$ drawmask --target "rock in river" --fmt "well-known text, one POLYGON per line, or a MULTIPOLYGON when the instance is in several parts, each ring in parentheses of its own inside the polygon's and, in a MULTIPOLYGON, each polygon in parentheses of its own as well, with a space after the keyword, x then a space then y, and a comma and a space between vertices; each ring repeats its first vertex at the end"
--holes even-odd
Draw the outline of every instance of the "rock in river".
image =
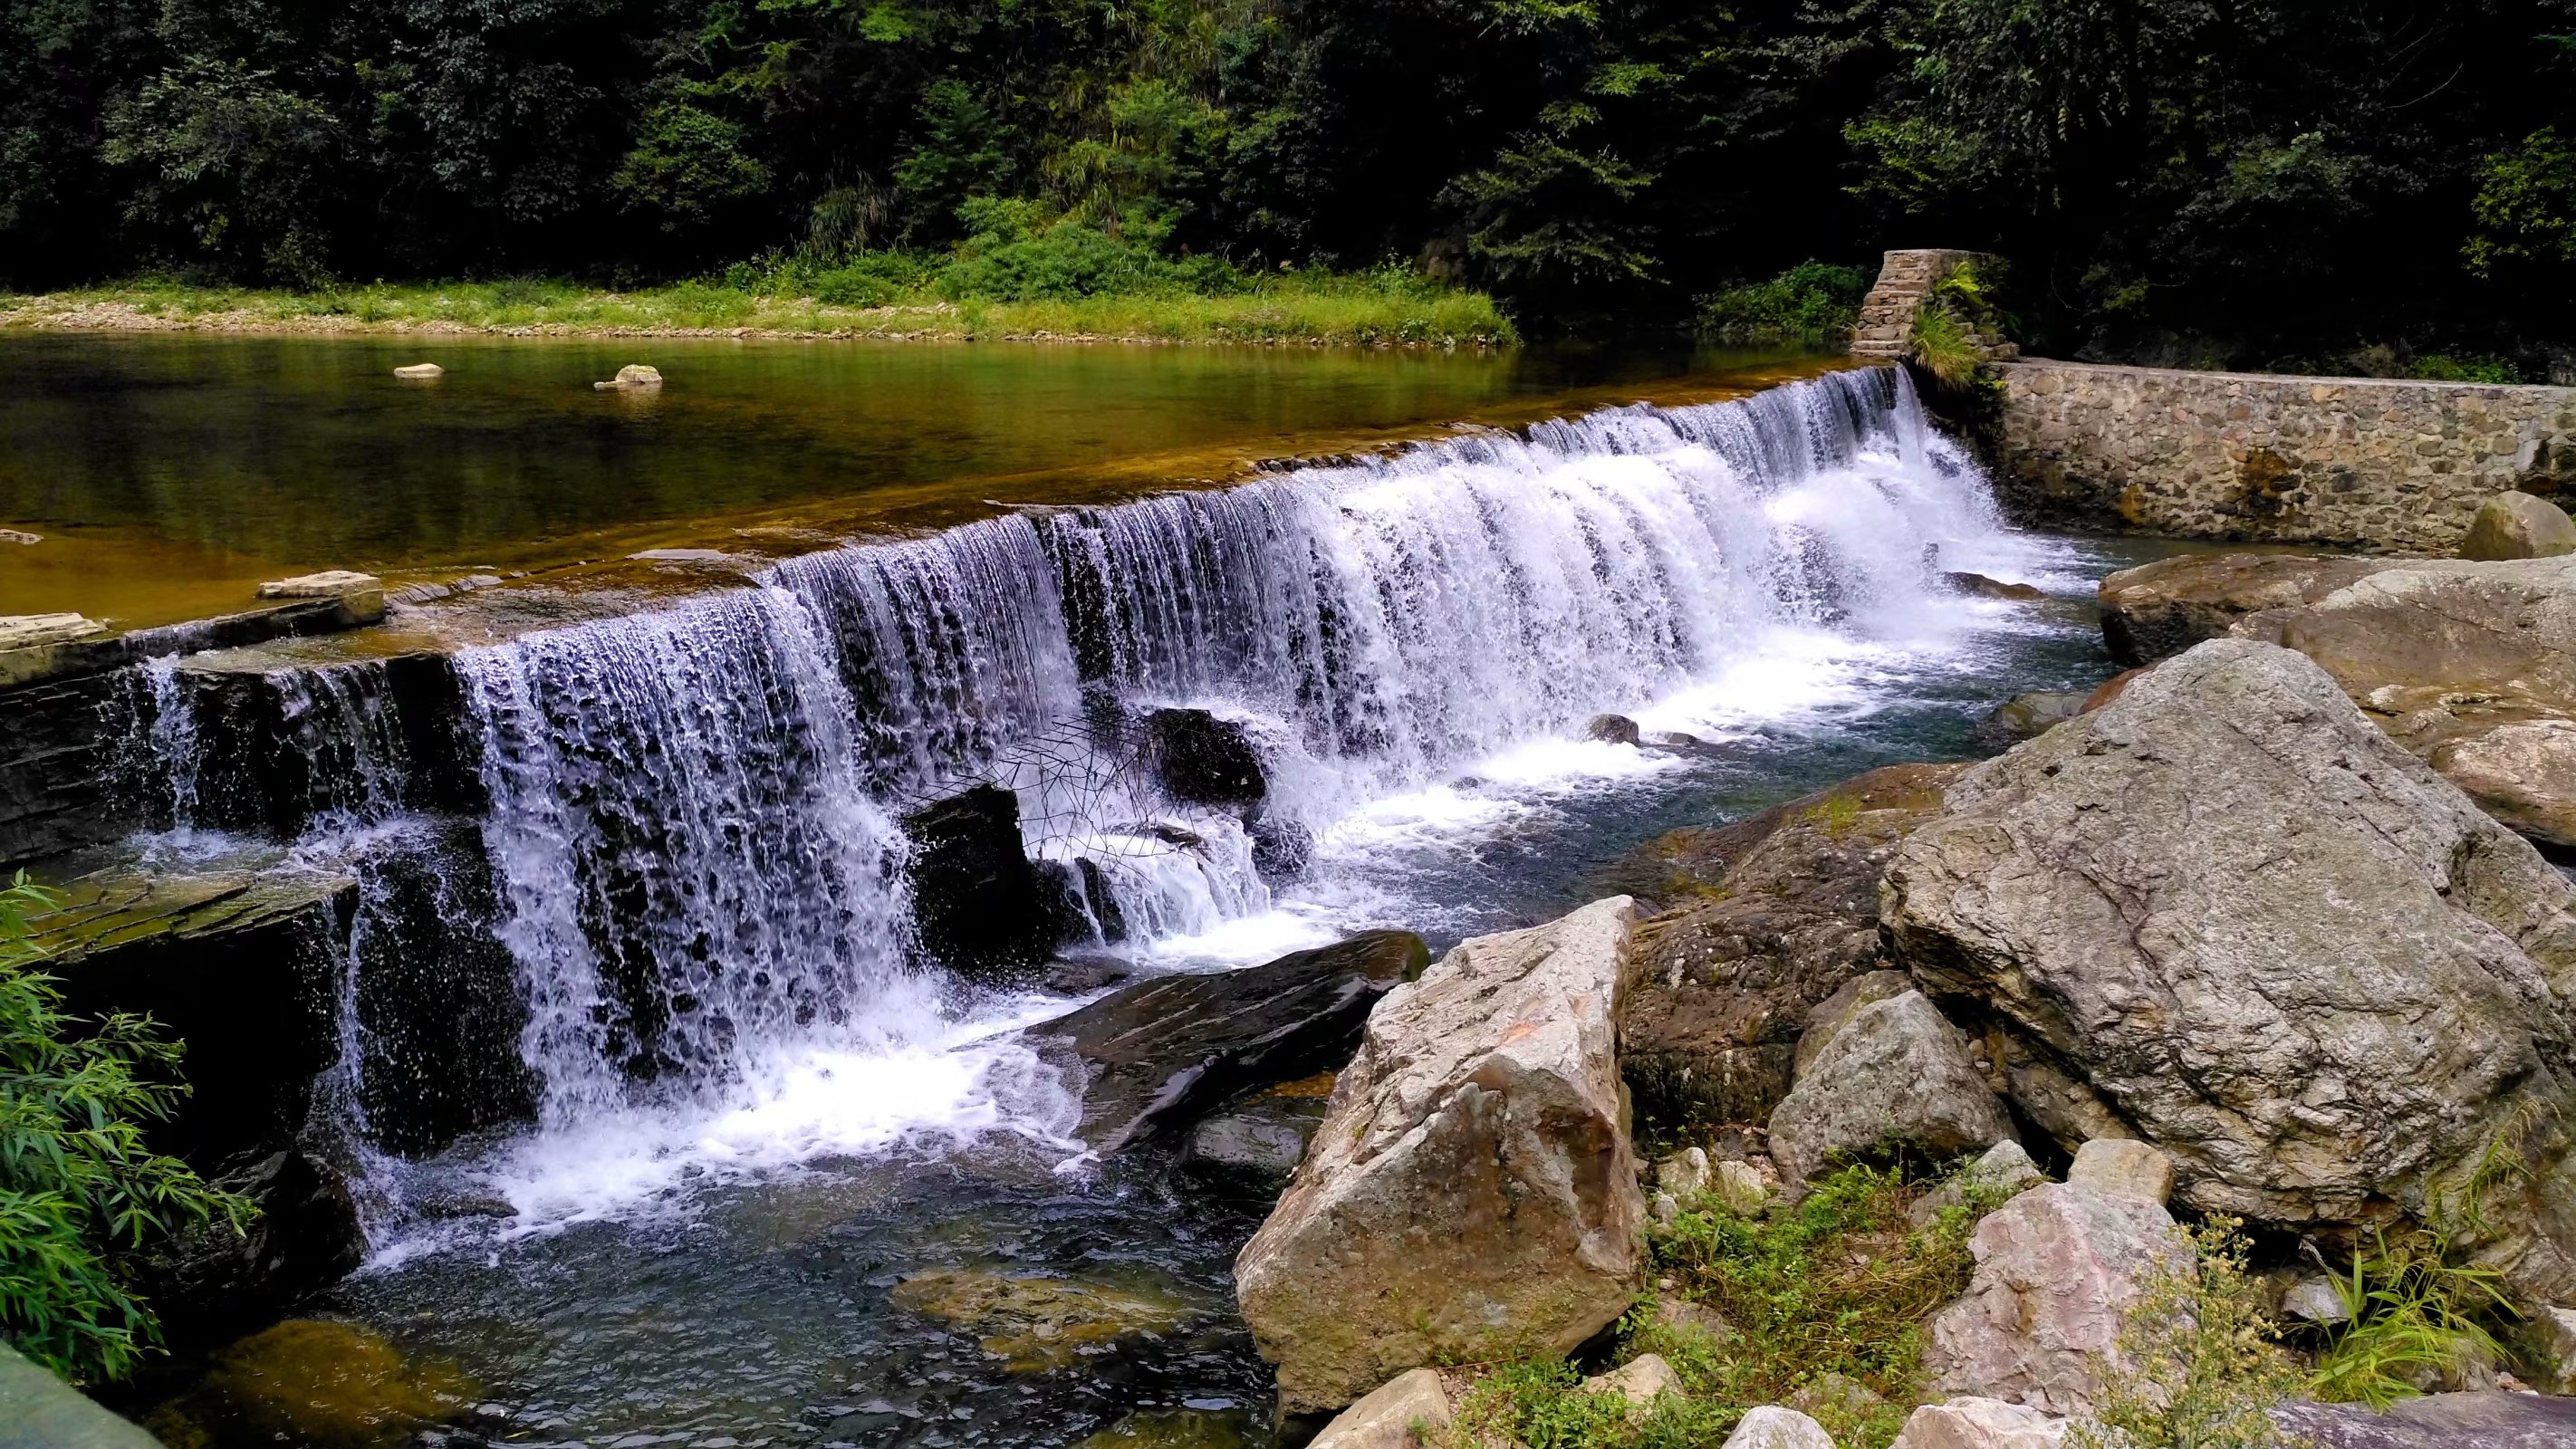
POLYGON ((2122 664, 2141 665, 2177 654, 2204 640, 2225 636, 2236 620, 2257 611, 2314 602, 2370 574, 2395 565, 2393 560, 2235 551, 2184 554, 2114 573, 2101 580, 2097 593, 2106 645, 2122 664))
POLYGON ((1662 887, 1678 906, 1638 929, 1636 981, 1622 1025, 1622 1065, 1643 1131, 1658 1137, 1729 1123, 1760 1122, 1787 1093, 1808 1013, 1854 979, 1884 966, 1877 918, 1879 877, 1898 840, 1940 809, 1941 789, 1964 765, 1902 765, 1883 768, 1716 830, 1689 832, 1657 849, 1662 887))
POLYGON ((2576 553, 2576 521, 2555 504, 2530 494, 2509 491, 2486 500, 2477 510, 2460 548, 2461 557, 2472 560, 2505 560, 2549 557, 2576 553))
POLYGON ((1468 940, 1376 1006, 1359 1053, 1337 1083, 1327 1120, 1278 1205, 1236 1260, 1236 1282, 1244 1316, 1263 1355, 1277 1365, 1282 1408, 1304 1413, 1345 1406, 1404 1371, 1449 1355, 1466 1361, 1565 1353, 1615 1320, 1634 1300, 1644 1209, 1622 1107, 1615 1054, 1631 902, 1619 897, 1595 903, 1547 925, 1468 940))
POLYGON ((1240 807, 1258 804, 1267 793, 1267 779, 1261 757, 1244 725, 1215 716, 1209 710, 1167 708, 1151 712, 1146 721, 1148 739, 1164 791, 1176 801, 1216 807, 1240 807))
POLYGON ((2105 1103, 2118 1119, 2085 1135, 2135 1135, 2171 1154, 2183 1203, 2287 1228, 2362 1229, 2402 1212, 2423 1216, 2500 1144, 2521 1151, 2532 1173, 2490 1186, 2489 1233, 2471 1245, 2524 1291, 2559 1302, 2576 1289, 2576 1177, 2567 1156, 2576 1062, 2566 1002, 2576 987, 2576 885, 2369 723, 2319 667, 2289 650, 2229 639, 2207 643, 2141 676, 2113 703, 1962 775, 1948 790, 1950 809, 1897 847, 1883 889, 1883 917, 1896 952, 1935 999, 2105 1103))
POLYGON ((1343 1065, 1380 996, 1421 972, 1429 956, 1421 939, 1408 931, 1379 931, 1237 971, 1167 976, 1130 985, 1035 1031, 1064 1042, 1090 1073, 1079 1136, 1103 1155, 1158 1132, 1180 1128, 1229 1100, 1343 1065))

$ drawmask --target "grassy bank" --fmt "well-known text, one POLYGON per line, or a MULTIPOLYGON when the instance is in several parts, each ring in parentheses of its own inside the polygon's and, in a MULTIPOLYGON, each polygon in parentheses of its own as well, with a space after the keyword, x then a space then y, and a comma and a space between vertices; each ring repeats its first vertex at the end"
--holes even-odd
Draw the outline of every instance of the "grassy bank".
POLYGON ((724 277, 630 291, 602 291, 550 279, 376 283, 299 291, 250 289, 152 277, 41 295, 0 295, 0 330, 126 331, 475 332, 523 335, 742 335, 946 339, 1089 339, 1181 343, 1252 343, 1351 346, 1499 346, 1517 340, 1511 324, 1487 295, 1394 271, 1233 276, 1206 290, 1167 285, 1132 290, 987 297, 944 285, 941 274, 849 277, 846 273, 738 269, 724 277))

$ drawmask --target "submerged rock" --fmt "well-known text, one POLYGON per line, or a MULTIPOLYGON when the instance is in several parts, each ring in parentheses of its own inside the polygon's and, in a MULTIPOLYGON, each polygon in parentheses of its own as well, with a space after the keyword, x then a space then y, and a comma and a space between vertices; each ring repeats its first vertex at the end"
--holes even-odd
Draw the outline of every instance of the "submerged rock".
POLYGON ((1877 922, 1879 877, 1898 840, 1941 808, 1941 789, 1964 765, 1902 765, 1880 769, 1717 830, 1695 831, 1672 843, 1658 862, 1678 908, 1642 924, 1637 934, 1635 983, 1622 1024, 1621 1070, 1634 1096, 1640 1130, 1650 1137, 1685 1135, 1722 1124, 1761 1122, 1788 1091, 1809 1012, 1856 978, 1886 966, 1877 922))
POLYGON ((2010 742, 2035 737, 2056 725, 2083 713, 2087 707, 2090 691, 2037 691, 2018 694, 1995 708, 1979 726, 1980 733, 1991 740, 2010 742))
POLYGON ((1183 1160, 1190 1166, 1284 1176, 1298 1164, 1325 1115, 1335 1074, 1320 1073, 1269 1088, 1203 1121, 1191 1132, 1183 1160))
POLYGON ((2060 1415, 2088 1411, 2101 1391, 2107 1365, 2117 1364, 2118 1339, 2129 1310, 2155 1276, 2190 1272, 2190 1248, 2164 1207, 2137 1197, 2112 1195, 2070 1184, 2046 1184, 2023 1192, 1978 1222, 1969 1244, 1977 1265, 1968 1292, 1933 1319, 1924 1366, 1934 1393, 1991 1397, 2060 1415))
POLYGON ((297 1319, 279 1323, 219 1350, 201 1382, 183 1397, 155 1412, 146 1423, 169 1444, 272 1440, 320 1449, 386 1449, 413 1441, 422 1431, 469 1417, 480 1389, 450 1365, 407 1355, 373 1329, 333 1319, 297 1319))
POLYGON ((1475 1360, 1565 1353, 1616 1319, 1634 1299, 1644 1210, 1622 1108, 1615 1056, 1631 903, 1614 897, 1537 928, 1470 939, 1378 1004, 1359 1052, 1336 1085, 1328 1118, 1281 1201, 1236 1260, 1236 1282, 1244 1316, 1263 1355, 1277 1365, 1282 1408, 1297 1413, 1347 1405, 1401 1371, 1450 1355, 1475 1360))
POLYGON ((1970 1060, 1968 1041, 1917 991, 1860 1006, 1831 1038, 1770 1117, 1770 1146, 1786 1182, 1795 1185, 1815 1178, 1840 1161, 1900 1148, 1939 1161, 2011 1138, 2011 1122, 1990 1086, 1970 1060))
POLYGON ((2114 658, 2127 665, 2142 665, 2178 654, 2208 639, 2224 637, 2237 620, 2258 611, 2312 603, 2368 575, 2396 565, 2394 560, 2247 552, 2205 552, 2180 555, 2111 574, 2102 580, 2097 590, 2105 642, 2114 658))
POLYGON ((1183 1410, 1149 1410, 1128 1414, 1109 1427, 1082 1439, 1075 1449, 1240 1449, 1248 1440, 1249 1416, 1245 1410, 1183 1410))
POLYGON ((1060 1277, 1014 1276, 984 1269, 949 1269, 915 1275, 894 1286, 889 1300, 895 1308, 944 1320, 976 1334, 978 1346, 1013 1374, 1037 1373, 1070 1366, 1081 1357, 1125 1338, 1169 1332, 1202 1315, 1200 1308, 1163 1288, 1093 1282, 1060 1277))
POLYGON ((1418 935, 1383 930, 1237 971, 1167 976, 1135 983, 1032 1032, 1060 1042, 1084 1064, 1089 1076, 1079 1137, 1104 1156, 1154 1134, 1183 1128, 1219 1105, 1270 1086, 1337 1069, 1348 1059, 1379 997, 1420 972, 1429 955, 1418 935))
POLYGON ((2526 493, 2508 492, 2488 499, 2478 507, 2460 547, 2460 558, 2485 561, 2542 558, 2576 553, 2576 521, 2552 502, 2526 493))
POLYGON ((2364 1230, 2398 1212, 2422 1214, 2500 1143, 2517 1146, 2532 1172, 2492 1186, 2485 1213, 2494 1231, 2470 1245, 2527 1293, 2561 1302, 2576 1285, 2576 1174, 2566 1158, 2575 1048, 2561 987, 2576 988, 2576 889, 2524 843, 2369 724, 2322 669, 2290 651, 2235 639, 2207 643, 2141 677, 2113 704, 1965 774, 1949 787, 1950 810, 1899 846, 1886 876, 1884 919, 1896 950, 1925 988, 2003 1040, 2016 1098, 2024 1098, 2023 1058, 2083 1087, 2120 1120, 2108 1135, 2137 1135, 2175 1159, 2177 1196, 2194 1209, 2286 1228, 2364 1230))

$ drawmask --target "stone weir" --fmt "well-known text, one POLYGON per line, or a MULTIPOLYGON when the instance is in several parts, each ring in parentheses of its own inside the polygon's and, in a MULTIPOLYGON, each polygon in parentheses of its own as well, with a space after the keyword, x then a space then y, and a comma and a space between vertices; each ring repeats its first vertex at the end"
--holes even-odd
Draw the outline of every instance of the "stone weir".
POLYGON ((1895 590, 1939 588, 1920 539, 1870 517, 1774 523, 1766 499, 1851 485, 1966 529, 1993 524, 1985 484, 1924 421, 1901 371, 1855 368, 1719 404, 1622 408, 1122 504, 1024 510, 923 536, 763 559, 670 553, 629 560, 572 590, 544 578, 394 602, 383 625, 319 634, 345 598, 179 634, 75 639, 0 686, 0 861, 68 894, 40 928, 81 1009, 150 1010, 188 1040, 196 1094, 169 1140, 227 1170, 295 1146, 419 1156, 517 1122, 576 1123, 647 1094, 740 1078, 765 1046, 817 1023, 861 1021, 931 978, 945 991, 1028 981, 1063 950, 1199 931, 1265 907, 1269 882, 1302 868, 1307 830, 1277 761, 1362 786, 1420 778, 1527 739, 1575 734, 1602 706, 1698 679, 1749 622, 1820 627, 1895 590))
POLYGON ((2326 545, 2381 551, 2446 554, 2457 550, 2481 502, 2511 489, 2564 500, 2576 492, 2576 388, 2201 372, 2025 360, 1999 366, 2005 399, 1998 432, 1998 496, 2022 517, 2180 537, 2326 545))

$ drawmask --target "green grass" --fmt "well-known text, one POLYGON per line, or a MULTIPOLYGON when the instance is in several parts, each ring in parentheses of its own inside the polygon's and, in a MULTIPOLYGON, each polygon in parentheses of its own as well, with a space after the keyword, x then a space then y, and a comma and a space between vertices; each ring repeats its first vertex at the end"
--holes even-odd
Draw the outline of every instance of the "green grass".
POLYGON ((1659 1399, 1653 1412, 1631 1418, 1623 1401, 1582 1390, 1580 1376, 1560 1361, 1497 1365, 1483 1372, 1460 1404, 1458 1443, 1519 1443, 1529 1449, 1676 1449, 1721 1443, 1749 1408, 1794 1402, 1831 1374, 1880 1396, 1875 1404, 1831 1395, 1809 1399, 1810 1411, 1844 1449, 1884 1449, 1919 1398, 1920 1363, 1927 1319, 1965 1289, 1974 1266, 1966 1244, 1977 1217, 1994 1203, 1982 1195, 1917 1229, 1906 1214, 1928 1184, 1909 1183, 1898 1170, 1853 1166, 1827 1179, 1794 1209, 1748 1219, 1705 1196, 1649 1236, 1655 1278, 1671 1282, 1663 1303, 1644 1302, 1622 1323, 1623 1359, 1647 1352, 1661 1353, 1682 1378, 1687 1397, 1659 1399), (1667 1306, 1686 1303, 1717 1313, 1727 1327, 1715 1336, 1667 1306))
POLYGON ((2392 1240, 2382 1235, 2333 1280, 2346 1318, 2331 1331, 2307 1386, 2316 1397, 2329 1401, 2362 1402, 2377 1410, 2420 1392, 2419 1381, 2505 1361, 2506 1349, 2487 1325, 2511 1317, 2514 1310, 2496 1271, 2454 1263, 2448 1245, 2438 1234, 2422 1232, 2392 1240))
POLYGON ((1194 290, 1165 280, 1130 291, 1008 298, 948 296, 940 271, 852 280, 845 269, 831 272, 737 268, 725 277, 615 293, 552 279, 370 283, 303 291, 257 290, 153 276, 39 296, 0 296, 0 327, 173 325, 318 331, 446 328, 494 332, 663 333, 747 331, 776 334, 910 336, 960 339, 1091 338, 1184 343, 1256 343, 1350 346, 1500 346, 1518 340, 1511 324, 1488 295, 1382 269, 1370 272, 1227 276, 1225 287, 1194 290))

